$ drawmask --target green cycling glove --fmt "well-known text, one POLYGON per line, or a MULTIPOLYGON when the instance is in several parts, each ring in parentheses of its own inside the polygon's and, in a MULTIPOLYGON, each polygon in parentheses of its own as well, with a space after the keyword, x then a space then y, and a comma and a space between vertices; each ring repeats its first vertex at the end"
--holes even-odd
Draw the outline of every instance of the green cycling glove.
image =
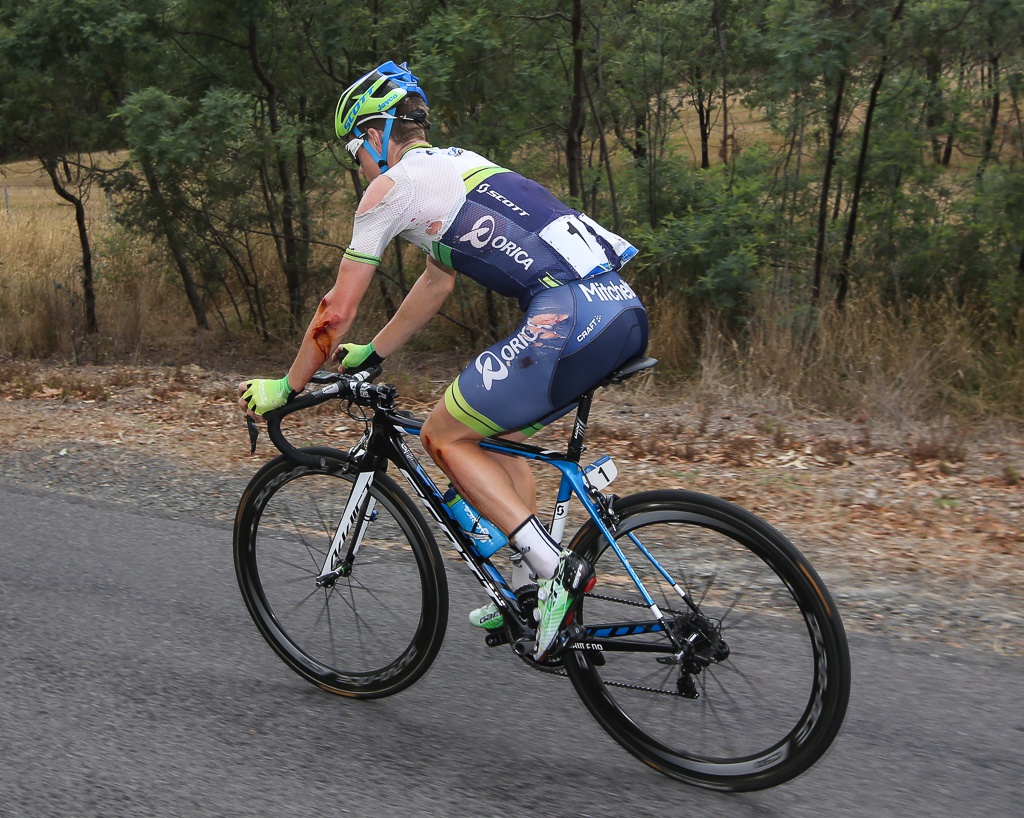
POLYGON ((254 379, 248 382, 249 387, 242 395, 250 410, 260 415, 284 405, 297 394, 291 387, 287 375, 279 380, 267 379, 254 379))
POLYGON ((385 359, 379 356, 372 342, 368 344, 361 344, 347 343, 340 346, 336 354, 337 358, 346 372, 359 372, 382 364, 385 359))

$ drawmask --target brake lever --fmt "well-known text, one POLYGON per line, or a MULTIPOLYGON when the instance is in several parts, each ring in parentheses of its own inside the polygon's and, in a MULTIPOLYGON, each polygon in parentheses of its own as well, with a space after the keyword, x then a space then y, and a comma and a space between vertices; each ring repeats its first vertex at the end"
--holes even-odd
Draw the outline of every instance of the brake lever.
POLYGON ((246 421, 250 443, 250 455, 255 454, 257 441, 259 436, 259 429, 252 417, 246 415, 246 421))

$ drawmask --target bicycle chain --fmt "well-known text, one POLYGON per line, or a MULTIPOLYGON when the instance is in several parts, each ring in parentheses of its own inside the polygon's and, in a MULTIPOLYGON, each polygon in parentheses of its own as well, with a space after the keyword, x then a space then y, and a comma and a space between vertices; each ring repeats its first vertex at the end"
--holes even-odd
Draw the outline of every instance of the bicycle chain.
MULTIPOLYGON (((679 697, 678 691, 668 690, 621 682, 601 679, 603 684, 608 686, 679 697)), ((618 603, 646 609, 649 607, 645 603, 592 593, 586 593, 585 597, 618 603)), ((568 674, 563 668, 547 668, 537 665, 536 669, 549 674, 568 678, 568 674)))
MULTIPOLYGON (((584 598, 592 598, 645 609, 650 610, 646 603, 632 600, 624 599, 593 593, 587 593, 584 598)), ((661 609, 663 614, 669 614, 673 616, 685 616, 687 612, 675 610, 674 608, 665 607, 661 609)))
MULTIPOLYGON (((674 691, 626 683, 622 682, 612 681, 602 679, 602 684, 613 687, 635 690, 679 697, 678 691, 674 691)), ((538 667, 537 669, 548 674, 564 677, 568 677, 567 671, 560 669, 538 667)))
POLYGON ((590 598, 613 602, 626 605, 648 609, 647 603, 624 599, 593 593, 586 593, 584 598, 590 598))

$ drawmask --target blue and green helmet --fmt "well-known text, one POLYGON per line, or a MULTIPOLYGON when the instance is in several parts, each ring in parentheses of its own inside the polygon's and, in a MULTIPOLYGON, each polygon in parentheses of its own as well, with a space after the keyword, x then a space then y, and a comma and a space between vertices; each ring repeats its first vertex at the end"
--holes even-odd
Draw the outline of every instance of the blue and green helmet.
POLYGON ((404 99, 411 94, 419 95, 427 105, 427 97, 420 87, 418 78, 409 71, 406 63, 396 64, 389 60, 356 80, 341 95, 335 112, 335 129, 338 137, 344 139, 351 135, 357 138, 365 137, 364 123, 378 119, 386 120, 383 130, 381 153, 377 152, 369 142, 362 143, 370 155, 382 170, 388 170, 386 160, 391 132, 396 117, 390 112, 404 99))

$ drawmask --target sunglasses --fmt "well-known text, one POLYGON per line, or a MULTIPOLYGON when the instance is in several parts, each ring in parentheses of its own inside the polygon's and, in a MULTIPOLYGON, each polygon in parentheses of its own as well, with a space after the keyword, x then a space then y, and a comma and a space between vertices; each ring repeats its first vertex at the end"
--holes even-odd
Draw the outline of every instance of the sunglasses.
POLYGON ((359 165, 357 154, 360 148, 364 145, 365 137, 355 137, 345 145, 345 149, 351 157, 355 165, 359 165))

